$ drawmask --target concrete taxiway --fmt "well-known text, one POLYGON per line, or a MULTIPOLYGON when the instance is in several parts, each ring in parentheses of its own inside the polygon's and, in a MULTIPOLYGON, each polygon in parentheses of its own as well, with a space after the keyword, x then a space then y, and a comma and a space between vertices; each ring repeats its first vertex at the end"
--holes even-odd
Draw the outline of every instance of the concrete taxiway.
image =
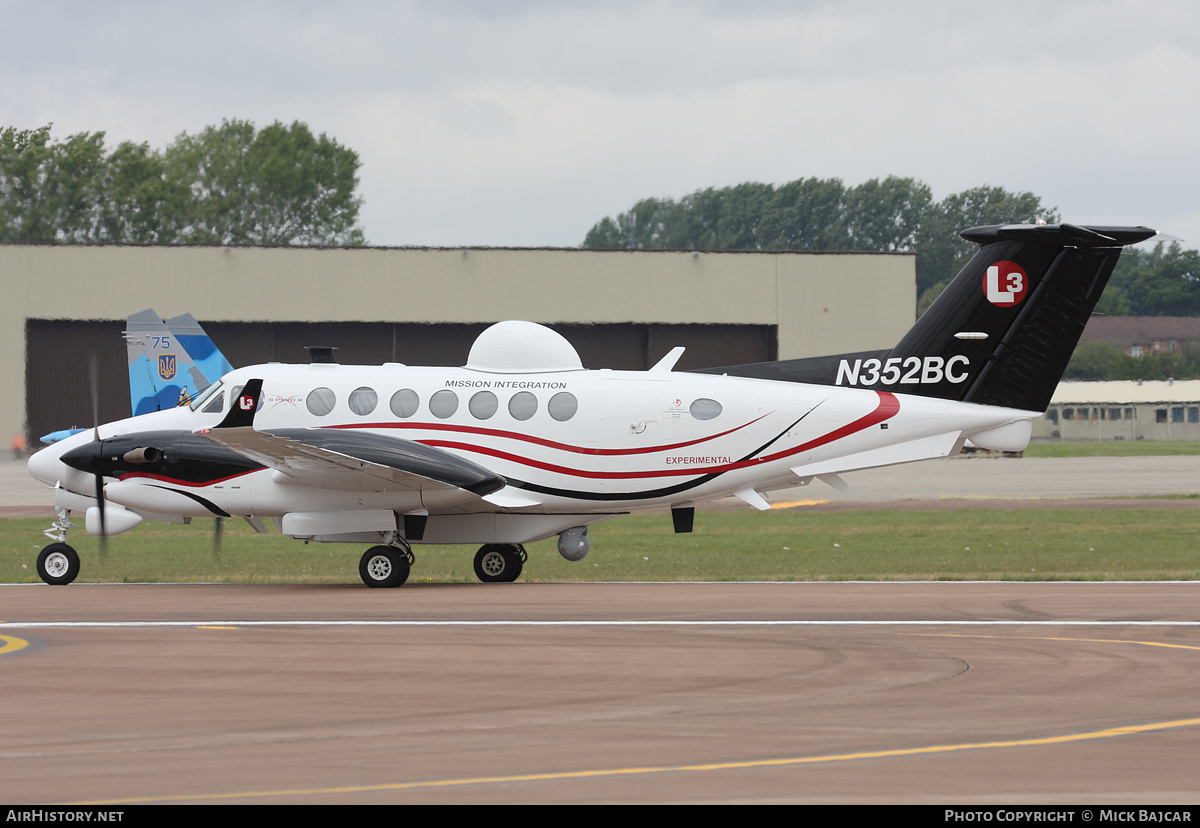
POLYGON ((1200 715, 1195 690, 1200 674, 1200 584, 971 583, 665 584, 416 585, 377 591, 358 586, 0 585, 0 687, 7 717, 0 734, 0 799, 23 803, 98 801, 206 803, 533 802, 1193 803, 1200 799, 1200 715))
MULTIPOLYGON (((527 802, 1194 803, 1200 800, 1200 706, 1200 583, 603 584, 408 585, 396 591, 345 586, 143 585, 0 586, 0 692, 6 716, 0 735, 0 799, 11 803, 122 802, 222 803, 527 802)), ((1200 458, 957 459, 846 475, 855 492, 848 498, 818 484, 778 494, 776 500, 822 499, 838 508, 902 508, 920 503, 999 507, 1033 498, 1076 498, 1055 504, 1197 506, 1197 501, 1108 501, 1104 499, 1200 493, 1200 458)), ((27 478, 23 464, 0 463, 0 513, 50 515, 51 493, 27 478)))

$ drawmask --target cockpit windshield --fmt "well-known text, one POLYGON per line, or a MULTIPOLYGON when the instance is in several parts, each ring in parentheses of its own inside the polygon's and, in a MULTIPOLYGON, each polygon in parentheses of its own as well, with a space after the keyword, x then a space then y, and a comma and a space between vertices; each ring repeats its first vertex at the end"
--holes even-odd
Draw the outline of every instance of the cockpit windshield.
POLYGON ((224 385, 222 381, 218 381, 199 392, 195 398, 191 402, 189 406, 192 411, 199 410, 200 406, 224 385))

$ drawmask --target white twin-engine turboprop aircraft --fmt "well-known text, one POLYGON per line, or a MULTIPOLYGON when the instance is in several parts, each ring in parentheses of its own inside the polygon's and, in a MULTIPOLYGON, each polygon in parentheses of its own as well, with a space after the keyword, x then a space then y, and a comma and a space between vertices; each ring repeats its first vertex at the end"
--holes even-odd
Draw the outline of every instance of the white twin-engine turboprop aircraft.
POLYGON ((463 368, 341 366, 319 352, 310 365, 259 365, 232 371, 185 406, 99 426, 42 450, 28 461, 32 476, 55 487, 58 519, 38 560, 38 573, 47 583, 69 584, 79 572, 79 557, 65 542, 71 511, 86 511, 88 533, 112 536, 147 520, 187 522, 194 517, 242 517, 262 533, 269 516, 284 534, 302 540, 373 544, 361 558, 360 575, 369 587, 399 586, 408 577, 414 543, 482 543, 474 564, 483 581, 512 581, 522 570, 525 543, 558 535, 560 553, 576 561, 588 552, 587 526, 635 510, 671 508, 676 532, 690 532, 695 505, 733 495, 761 510, 769 507, 761 492, 821 479, 840 489, 843 472, 950 455, 968 438, 981 448, 1024 449, 1034 420, 1042 414, 1123 247, 1155 235, 1150 229, 1062 225, 981 226, 962 234, 982 247, 895 349, 686 372, 672 371, 683 349, 675 348, 647 372, 584 370, 572 345, 547 327, 525 322, 500 322, 479 335, 463 368))

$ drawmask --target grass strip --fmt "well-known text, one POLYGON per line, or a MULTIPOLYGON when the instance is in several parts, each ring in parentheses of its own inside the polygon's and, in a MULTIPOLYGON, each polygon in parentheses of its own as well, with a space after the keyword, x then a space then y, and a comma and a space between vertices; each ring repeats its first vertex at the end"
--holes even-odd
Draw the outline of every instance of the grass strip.
MULTIPOLYGON (((698 512, 693 534, 674 535, 668 514, 624 516, 591 528, 592 552, 581 562, 571 563, 558 556, 555 538, 528 545, 529 557, 521 580, 546 582, 637 581, 978 580, 1121 580, 1200 579, 1200 510, 1100 509, 989 510, 978 508, 940 511, 874 511, 828 512, 803 510, 698 512)), ((241 521, 226 521, 219 555, 212 551, 212 521, 197 521, 191 526, 148 524, 109 540, 107 561, 100 562, 98 542, 77 529, 70 538, 83 560, 82 582, 356 583, 358 560, 366 545, 306 544, 276 535, 258 536, 241 521)), ((0 583, 37 582, 35 560, 46 540, 40 533, 50 522, 43 519, 1 519, 0 524, 0 583)), ((411 581, 472 582, 475 546, 418 546, 411 581)))
POLYGON ((1106 441, 1038 441, 1030 443, 1023 453, 1024 457, 1054 458, 1063 457, 1103 457, 1164 456, 1180 455, 1185 456, 1200 456, 1200 441, 1143 441, 1110 440, 1106 441))

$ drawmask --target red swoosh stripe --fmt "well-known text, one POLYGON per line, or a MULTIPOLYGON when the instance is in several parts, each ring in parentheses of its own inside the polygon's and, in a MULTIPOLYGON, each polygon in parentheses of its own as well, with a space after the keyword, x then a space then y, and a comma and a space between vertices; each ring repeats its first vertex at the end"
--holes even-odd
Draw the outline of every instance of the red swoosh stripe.
POLYGON ((889 419, 899 412, 900 404, 894 394, 887 392, 878 392, 879 404, 873 411, 857 420, 798 446, 771 455, 713 466, 663 470, 624 472, 613 472, 580 470, 535 460, 503 451, 454 441, 432 440, 419 441, 427 445, 487 455, 542 470, 570 476, 597 479, 634 479, 658 477, 686 476, 721 473, 749 467, 795 455, 846 437, 889 419))
POLYGON ((125 474, 117 479, 123 481, 133 479, 147 479, 186 487, 199 488, 215 485, 263 470, 269 467, 261 467, 222 478, 205 481, 188 481, 151 473, 139 472, 125 474))
MULTIPOLYGON (((655 453, 692 446, 722 437, 752 425, 769 415, 765 414, 755 419, 726 431, 689 441, 673 444, 640 448, 610 449, 591 448, 562 443, 515 432, 479 427, 439 423, 425 423, 419 422, 393 423, 389 422, 342 424, 326 427, 342 429, 419 429, 458 432, 517 440, 572 453, 603 456, 616 456, 655 453)), ((458 446, 462 444, 421 440, 425 445, 458 446)), ((475 450, 476 446, 470 445, 468 449, 475 450)))

